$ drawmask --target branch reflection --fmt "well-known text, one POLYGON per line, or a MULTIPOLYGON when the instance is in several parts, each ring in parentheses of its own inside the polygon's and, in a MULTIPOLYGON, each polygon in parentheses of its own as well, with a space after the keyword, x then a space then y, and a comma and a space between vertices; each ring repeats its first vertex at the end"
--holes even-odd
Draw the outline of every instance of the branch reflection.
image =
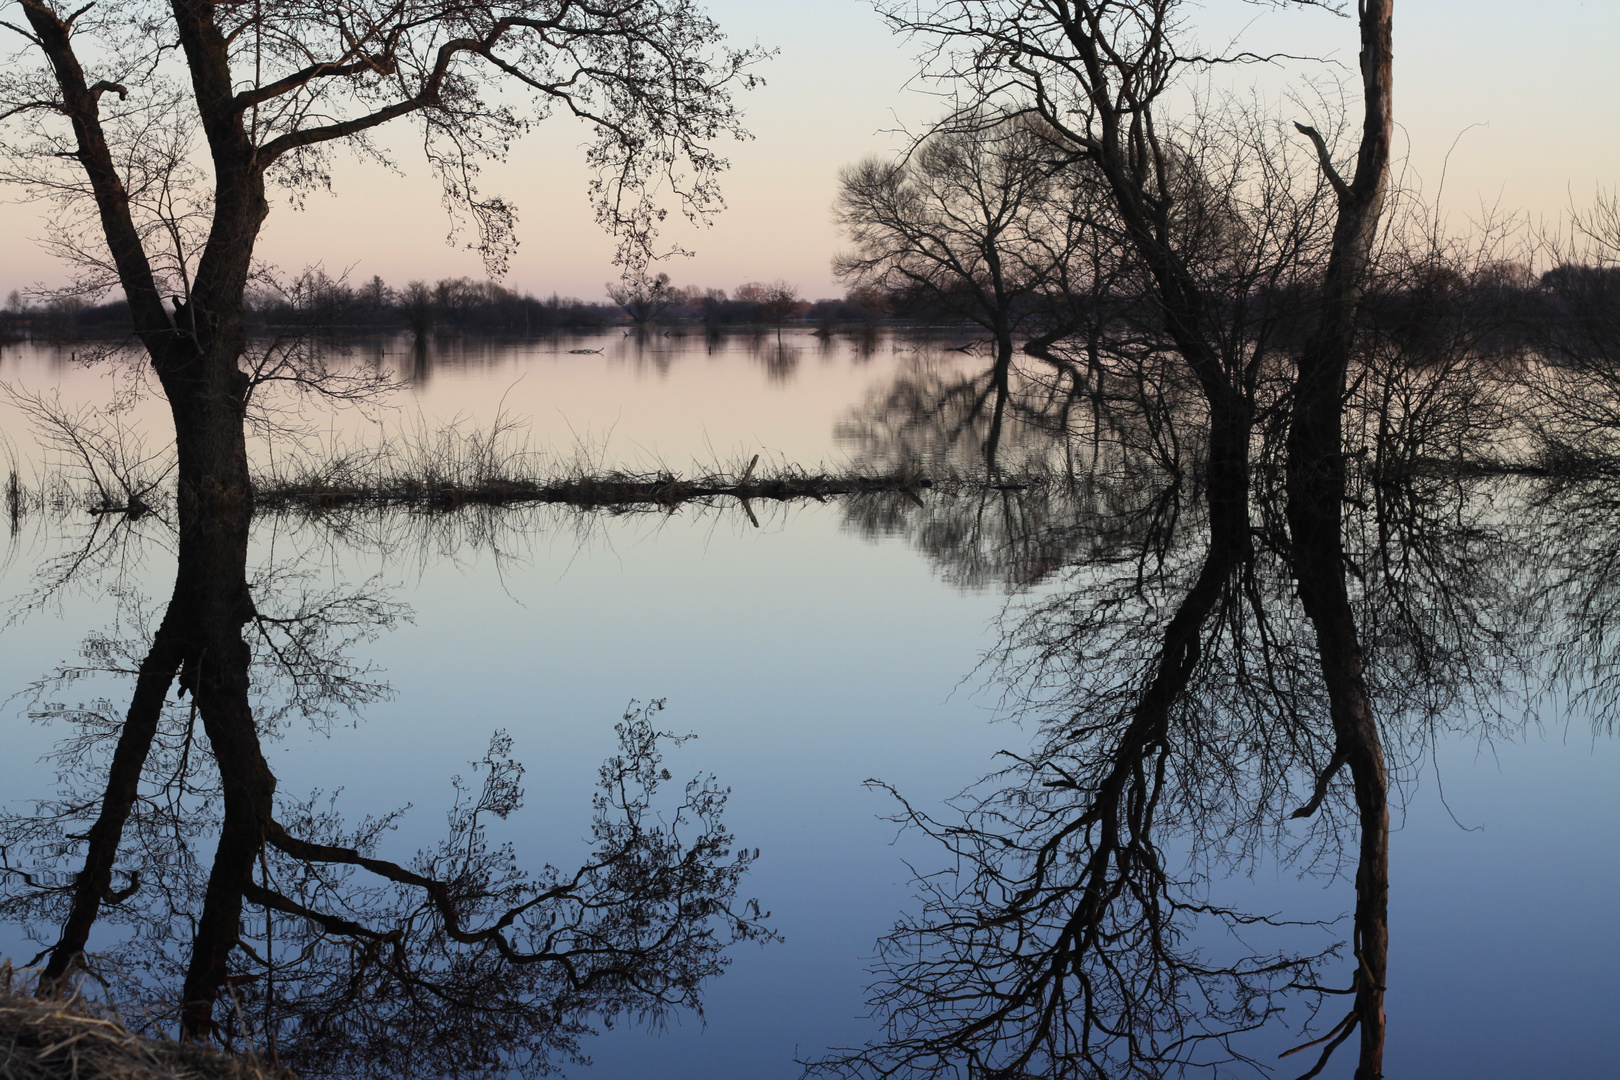
MULTIPOLYGON (((1205 467, 1200 418, 1138 398, 1097 403, 1105 424, 1031 404, 1026 429, 1061 432, 1048 440, 1051 483, 947 494, 922 507, 891 496, 854 502, 845 520, 864 534, 906 535, 954 584, 1014 591, 985 668, 1038 737, 942 812, 916 805, 891 787, 902 823, 938 843, 941 869, 918 868, 918 906, 883 939, 870 1006, 885 1035, 814 1063, 812 1074, 846 1076, 1118 1077, 1248 1065, 1285 1035, 1258 1036, 1293 1006, 1310 1018, 1291 1049, 1312 1077, 1357 1033, 1356 1076, 1381 1075, 1388 948, 1390 805, 1443 736, 1513 737, 1547 669, 1580 665, 1584 682, 1602 694, 1609 650, 1590 647, 1602 634, 1607 560, 1582 537, 1613 533, 1518 480, 1384 468, 1380 456, 1316 470, 1291 500, 1278 488, 1285 464, 1296 478, 1313 466, 1269 447, 1255 471, 1205 467), (1266 863, 1354 879, 1356 903, 1342 942, 1312 920, 1245 910, 1221 900, 1226 875, 1266 863)), ((957 445, 969 392, 943 381, 904 377, 853 421, 872 460, 957 445)))
POLYGON ((384 854, 400 810, 346 820, 334 795, 286 799, 264 755, 264 745, 299 717, 319 727, 392 693, 376 671, 351 657, 355 648, 410 614, 374 586, 323 592, 299 572, 275 567, 248 581, 246 512, 237 520, 182 521, 175 592, 159 617, 124 585, 113 586, 121 615, 112 630, 88 639, 80 663, 61 668, 35 686, 35 716, 64 732, 55 756, 61 793, 26 812, 0 817, 0 915, 21 922, 40 945, 39 993, 57 993, 87 974, 145 1028, 259 1051, 307 1076, 540 1075, 581 1056, 581 1041, 595 1026, 621 1017, 656 1022, 672 1011, 699 1009, 703 984, 724 970, 730 945, 771 937, 757 906, 736 896, 754 854, 737 851, 722 819, 726 792, 709 776, 669 793, 663 750, 684 740, 659 729, 660 701, 628 711, 618 728, 620 749, 601 766, 590 851, 575 868, 531 868, 491 830, 522 808, 522 771, 509 737, 498 732, 468 781, 456 780, 446 828, 437 842, 402 860, 384 854), (108 678, 134 681, 125 711, 108 698, 67 707, 63 691, 108 678))

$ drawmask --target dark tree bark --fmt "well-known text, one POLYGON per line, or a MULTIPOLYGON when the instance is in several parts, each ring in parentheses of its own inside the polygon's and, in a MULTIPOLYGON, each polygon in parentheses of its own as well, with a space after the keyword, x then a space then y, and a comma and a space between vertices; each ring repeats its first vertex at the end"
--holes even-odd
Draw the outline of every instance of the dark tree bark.
POLYGON ((178 625, 182 620, 178 604, 172 600, 137 676, 135 690, 114 752, 97 820, 86 833, 87 851, 84 865, 76 878, 71 903, 58 943, 51 949, 38 984, 42 993, 54 994, 79 965, 102 904, 112 893, 113 869, 125 825, 138 796, 142 772, 156 734, 167 694, 185 654, 178 625))
POLYGON ((1303 606, 1315 629, 1336 740, 1335 754, 1317 790, 1341 767, 1349 767, 1360 823, 1360 847, 1356 880, 1354 1004, 1340 1035, 1325 1050, 1318 1071, 1332 1049, 1359 1025, 1361 1043, 1356 1080, 1381 1078, 1386 1025, 1384 1006, 1388 945, 1389 844, 1388 777, 1378 725, 1363 675, 1363 655, 1346 584, 1342 510, 1347 484, 1341 422, 1357 318, 1371 268, 1373 249, 1387 187, 1392 129, 1392 0, 1364 0, 1359 4, 1365 116, 1354 178, 1347 185, 1338 174, 1318 133, 1301 125, 1301 131, 1312 139, 1339 199, 1339 213, 1321 297, 1319 322, 1299 360, 1288 448, 1288 515, 1297 582, 1303 606))
POLYGON ((263 756, 249 695, 251 652, 242 632, 254 611, 246 576, 250 511, 239 503, 229 517, 217 503, 193 538, 195 561, 180 572, 192 571, 189 605, 193 620, 195 654, 185 675, 219 772, 224 814, 204 901, 193 938, 190 963, 182 990, 181 1032, 184 1037, 198 1039, 212 1035, 214 1002, 225 985, 229 958, 238 941, 242 917, 242 899, 274 812, 275 779, 263 756))
POLYGON ((277 166, 310 173, 303 156, 414 114, 457 152, 430 156, 445 182, 447 198, 477 219, 485 261, 498 270, 510 249, 511 207, 479 197, 461 160, 499 150, 523 120, 478 98, 481 80, 518 82, 594 124, 599 138, 588 154, 606 176, 597 192, 599 215, 620 234, 631 262, 650 245, 659 211, 641 195, 655 180, 669 181, 676 197, 699 216, 718 205, 713 179, 725 163, 706 144, 741 130, 728 91, 758 54, 728 52, 716 63, 706 55, 719 30, 686 0, 583 4, 562 0, 510 4, 346 5, 330 9, 216 4, 203 0, 139 3, 129 12, 90 15, 92 4, 69 13, 49 0, 21 0, 27 27, 0 22, 39 51, 60 98, 41 101, 32 82, 3 80, 0 122, 43 118, 31 134, 60 152, 34 153, 22 142, 0 146, 10 159, 31 165, 35 183, 55 191, 87 190, 95 205, 99 239, 79 238, 87 250, 105 248, 116 281, 129 301, 134 329, 168 400, 175 428, 179 553, 177 589, 138 682, 63 933, 50 958, 42 990, 52 992, 82 954, 111 880, 112 867, 165 697, 176 672, 192 696, 220 772, 225 817, 183 991, 182 1035, 204 1038, 238 938, 243 896, 272 815, 275 780, 262 755, 249 699, 249 650, 242 629, 255 613, 245 574, 252 496, 244 426, 253 382, 241 363, 248 347, 243 305, 259 231, 269 212, 266 172, 277 166), (177 41, 189 90, 174 106, 191 110, 209 151, 208 232, 195 261, 177 247, 160 273, 125 176, 159 150, 139 142, 119 144, 101 109, 107 93, 124 100, 151 89, 89 78, 76 42, 104 33, 91 64, 119 63, 119 48, 148 54, 128 71, 156 84, 177 41), (66 138, 50 128, 51 118, 66 118, 66 138), (252 71, 247 80, 232 68, 246 59, 252 71))

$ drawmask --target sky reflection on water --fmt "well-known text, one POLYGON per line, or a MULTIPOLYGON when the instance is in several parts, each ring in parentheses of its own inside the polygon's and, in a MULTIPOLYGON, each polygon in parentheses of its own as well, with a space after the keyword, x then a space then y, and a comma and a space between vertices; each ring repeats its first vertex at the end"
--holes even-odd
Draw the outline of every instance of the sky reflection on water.
MULTIPOLYGON (((296 724, 268 748, 285 794, 338 789, 353 816, 414 804, 392 844, 401 856, 432 839, 454 774, 504 728, 529 767, 527 808, 506 827, 526 858, 566 865, 583 851, 596 766, 613 747, 612 725, 631 699, 667 698, 667 726, 700 736, 670 757, 674 773, 714 772, 733 792, 728 821, 740 844, 763 851, 742 889, 764 902, 784 943, 738 949, 732 969, 707 990, 708 1028, 689 1018, 661 1035, 622 1029, 586 1043, 597 1077, 795 1077, 794 1061, 872 1036, 862 1005, 872 945, 910 901, 906 858, 938 861, 929 845, 880 819, 894 808, 861 781, 882 777, 919 804, 936 805, 992 768, 995 751, 1028 745, 1030 726, 996 722, 1000 697, 978 659, 998 642, 994 622, 1007 603, 1035 603, 1064 585, 1049 573, 1087 548, 1061 544, 997 577, 947 554, 965 533, 948 523, 905 529, 835 503, 784 508, 755 529, 732 508, 598 519, 538 510, 507 530, 505 552, 433 541, 357 544, 296 522, 262 518, 254 527, 253 565, 297 565, 325 585, 364 583, 410 608, 414 618, 356 649, 356 661, 377 663, 396 694, 349 725, 313 733, 296 724)), ((1485 746, 1464 717, 1429 747, 1434 760, 1397 763, 1408 780, 1393 842, 1389 1014, 1391 1075, 1455 1076, 1602 1075, 1617 1051, 1609 976, 1620 956, 1611 903, 1620 888, 1618 749, 1581 711, 1544 698, 1536 721, 1485 746)), ((509 410, 573 409, 570 426, 610 424, 638 453, 698 455, 704 437, 817 458, 833 450, 832 427, 895 374, 895 359, 863 363, 846 353, 801 363, 792 381, 774 383, 743 346, 713 358, 693 350, 662 367, 623 356, 538 359, 492 351, 481 364, 438 367, 421 398, 447 416, 507 385, 509 410)), ((6 627, 0 677, 11 694, 74 655, 81 637, 109 620, 105 596, 89 585, 6 627)), ((1335 918, 1351 904, 1345 882, 1295 877, 1268 858, 1219 889, 1241 907, 1303 918, 1335 918)), ((150 523, 123 584, 161 602, 172 570, 160 527, 150 523)), ((14 537, 0 584, 11 598, 61 542, 47 529, 14 537)), ((4 715, 8 759, 27 768, 54 736, 26 719, 27 699, 12 697, 4 715)), ((6 790, 11 805, 47 792, 50 776, 18 770, 6 790)), ((28 952, 9 930, 0 942, 9 956, 28 952)), ((1273 1053, 1295 1040, 1267 1035, 1259 1041, 1273 1053)))
MULTIPOLYGON (((808 467, 844 458, 833 430, 850 406, 912 364, 947 370, 971 368, 972 358, 899 337, 864 340, 858 333, 827 341, 805 330, 788 330, 779 348, 774 334, 732 335, 708 342, 700 331, 679 337, 627 335, 617 330, 605 334, 569 335, 520 343, 441 337, 418 351, 408 334, 386 339, 357 339, 345 345, 350 365, 382 367, 402 383, 383 407, 306 415, 314 440, 374 441, 380 432, 395 434, 458 420, 467 427, 486 428, 502 413, 521 422, 530 446, 565 464, 582 455, 601 467, 690 469, 695 463, 729 465, 754 453, 808 467)), ((0 377, 37 391, 58 387, 67 402, 106 402, 116 383, 104 369, 88 369, 72 360, 83 346, 24 343, 0 345, 0 377)), ((26 422, 0 400, 0 425, 26 457, 31 451, 26 422)), ((169 423, 162 400, 149 397, 133 414, 154 433, 168 431, 169 423)), ((263 462, 264 446, 249 446, 263 462)))

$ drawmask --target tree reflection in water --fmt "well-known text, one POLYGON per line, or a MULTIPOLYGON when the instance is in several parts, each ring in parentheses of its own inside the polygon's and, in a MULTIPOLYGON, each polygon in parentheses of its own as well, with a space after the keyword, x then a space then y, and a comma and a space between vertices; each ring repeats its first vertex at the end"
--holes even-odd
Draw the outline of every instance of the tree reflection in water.
MULTIPOLYGON (((1152 417, 1119 401, 1099 405, 1111 437, 1050 443, 1067 484, 955 493, 921 507, 885 496, 853 502, 845 520, 860 532, 907 535, 959 585, 1044 586, 1010 604, 985 665, 1018 715, 1037 722, 1038 738, 942 812, 912 804, 897 790, 901 823, 939 842, 944 869, 920 868, 914 883, 921 904, 883 940, 871 1005, 884 1037, 816 1062, 811 1072, 836 1076, 1148 1077, 1254 1061, 1251 1034, 1296 1004, 1312 1019, 1295 1049, 1312 1077, 1359 1031, 1358 1075, 1381 1075, 1391 779, 1383 757, 1394 754, 1397 791, 1447 729, 1489 737, 1512 730, 1514 697, 1542 664, 1553 596, 1581 593, 1556 579, 1584 562, 1553 553, 1546 526, 1501 513, 1499 481, 1380 476, 1376 460, 1318 488, 1315 505, 1285 504, 1276 468, 1263 463, 1254 475, 1202 468, 1203 444, 1184 422, 1168 439, 1185 450, 1185 480, 1133 434, 1176 427, 1172 410, 1152 417), (1221 904, 1217 878, 1269 858, 1307 872, 1351 875, 1358 897, 1345 942, 1298 949, 1306 925, 1221 904), (1527 565, 1523 539, 1540 531, 1541 559, 1527 565), (1341 528, 1339 506, 1358 507, 1341 528)), ((868 433, 905 431, 904 447, 951 445, 959 428, 954 389, 912 383, 876 397, 852 426, 868 433)), ((885 461, 886 441, 872 436, 864 445, 885 461)))
POLYGON ((380 854, 400 811, 345 821, 334 797, 280 798, 262 746, 298 716, 320 724, 390 692, 350 651, 408 613, 375 591, 313 593, 296 573, 272 572, 248 585, 245 520, 181 534, 177 587, 156 631, 144 641, 138 599, 121 588, 119 628, 88 640, 81 665, 63 668, 37 686, 37 716, 67 729, 56 756, 60 796, 2 820, 5 917, 22 922, 41 945, 41 993, 52 992, 82 970, 146 1028, 255 1048, 309 1076, 537 1075, 580 1055, 580 1040, 597 1024, 623 1017, 655 1022, 675 1009, 699 1009, 702 984, 724 970, 729 945, 770 936, 757 905, 735 897, 753 855, 736 851, 722 820, 726 794, 711 777, 699 777, 670 797, 661 750, 678 739, 656 726, 660 702, 627 712, 619 728, 620 750, 601 766, 590 853, 577 868, 524 869, 514 847, 491 839, 490 826, 521 808, 523 769, 499 732, 467 782, 458 779, 443 838, 403 863, 380 854), (75 708, 53 703, 67 686, 107 673, 135 678, 126 716, 106 700, 75 708))
MULTIPOLYGON (((843 429, 861 464, 879 471, 920 464, 937 481, 932 491, 851 497, 841 505, 849 529, 905 537, 957 585, 1013 592, 984 667, 1035 737, 945 809, 899 800, 900 820, 939 843, 947 869, 918 876, 919 905, 886 939, 873 1004, 883 1036, 813 1066, 832 1075, 1154 1076, 1248 1062, 1290 1030, 1297 1071, 1314 1076, 1336 1051, 1373 1076, 1382 1057, 1389 814, 1440 738, 1512 736, 1542 687, 1577 686, 1607 724, 1620 698, 1613 630, 1620 530, 1608 486, 1432 469, 1433 415, 1353 416, 1348 429, 1373 441, 1305 500, 1286 501, 1281 399, 1261 380, 1254 469, 1210 469, 1201 411, 1184 386, 1144 377, 1147 353, 1084 369, 1032 357, 1009 383, 997 475, 984 482, 990 383, 921 364, 875 396, 843 429), (1355 914, 1335 925, 1230 904, 1221 879, 1265 862, 1356 881, 1355 914)), ((302 716, 324 723, 389 691, 351 652, 407 613, 380 594, 318 592, 291 570, 246 578, 246 523, 219 518, 179 537, 180 576, 155 633, 113 632, 89 641, 84 663, 40 684, 41 702, 93 671, 134 677, 131 707, 41 708, 72 731, 61 752, 62 798, 5 822, 5 914, 29 923, 42 945, 47 985, 86 967, 158 1026, 264 1047, 311 1076, 535 1073, 577 1054, 592 1017, 648 1017, 691 1007, 733 942, 767 935, 757 910, 734 899, 749 857, 733 855, 712 781, 665 800, 654 709, 628 714, 598 799, 595 850, 578 869, 525 872, 488 826, 519 808, 521 768, 500 736, 457 792, 444 837, 407 863, 381 857, 394 814, 346 822, 330 799, 278 797, 262 743, 302 716)), ((57 576, 119 566, 114 534, 101 524, 57 576)), ((1389 379, 1438 378, 1435 369, 1393 362, 1359 384, 1375 408, 1389 379)), ((439 518, 449 551, 498 518, 439 518)), ((334 534, 389 534, 385 520, 333 516, 334 534)), ((125 594, 125 628, 151 623, 125 594)))

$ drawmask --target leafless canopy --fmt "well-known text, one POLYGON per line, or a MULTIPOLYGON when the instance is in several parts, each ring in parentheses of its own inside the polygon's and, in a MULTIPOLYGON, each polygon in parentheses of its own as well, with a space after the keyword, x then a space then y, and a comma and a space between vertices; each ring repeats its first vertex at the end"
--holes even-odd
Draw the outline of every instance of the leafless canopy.
POLYGON ((185 295, 205 246, 220 242, 218 192, 246 172, 261 174, 298 196, 331 183, 331 149, 341 145, 380 159, 374 131, 390 121, 413 117, 451 212, 466 215, 477 230, 474 242, 494 270, 504 265, 513 245, 514 207, 477 187, 477 162, 500 154, 535 121, 558 109, 587 121, 596 133, 587 158, 600 174, 594 188, 599 216, 625 240, 627 254, 645 250, 663 213, 644 192, 662 179, 686 209, 699 215, 719 206, 715 178, 726 164, 709 142, 740 129, 728 87, 751 81, 745 70, 757 53, 714 50, 719 30, 690 0, 588 3, 566 0, 477 3, 407 0, 295 4, 252 2, 57 6, 46 0, 20 0, 3 23, 19 44, 0 83, 0 113, 11 127, 4 140, 6 177, 75 207, 74 223, 112 228, 119 195, 128 200, 133 221, 107 238, 110 253, 71 228, 59 237, 101 270, 100 285, 130 276, 142 253, 161 291, 185 295), (206 139, 215 170, 210 191, 207 162, 199 159, 198 136, 206 139))

